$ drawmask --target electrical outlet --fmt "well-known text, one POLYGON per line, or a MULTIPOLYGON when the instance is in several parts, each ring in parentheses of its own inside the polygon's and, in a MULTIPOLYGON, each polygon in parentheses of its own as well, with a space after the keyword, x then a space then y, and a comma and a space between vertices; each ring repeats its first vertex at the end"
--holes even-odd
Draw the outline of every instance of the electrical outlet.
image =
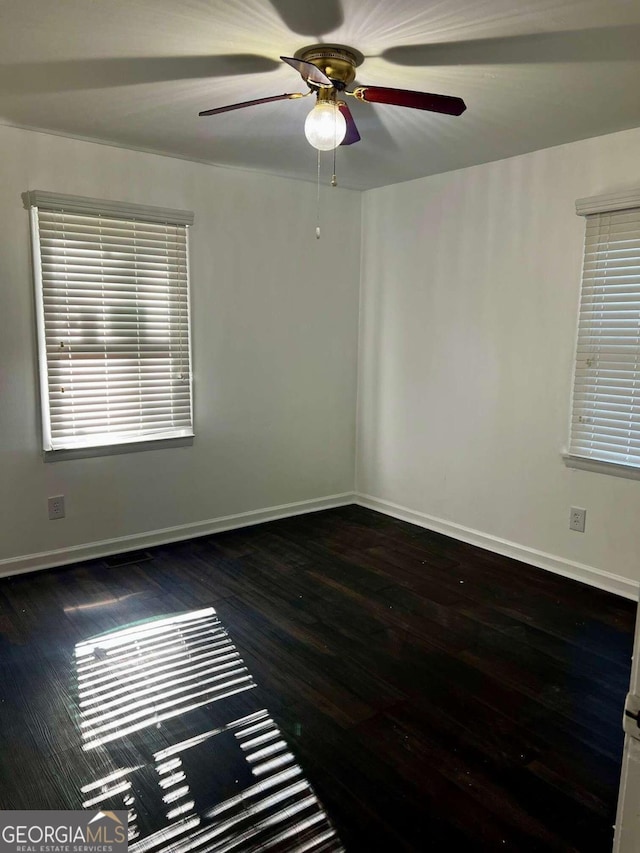
POLYGON ((586 510, 581 508, 572 507, 570 510, 570 516, 569 529, 579 532, 584 533, 585 529, 586 515, 586 510))
POLYGON ((65 517, 65 511, 64 496, 60 495, 48 498, 48 516, 49 520, 53 520, 60 519, 65 517))

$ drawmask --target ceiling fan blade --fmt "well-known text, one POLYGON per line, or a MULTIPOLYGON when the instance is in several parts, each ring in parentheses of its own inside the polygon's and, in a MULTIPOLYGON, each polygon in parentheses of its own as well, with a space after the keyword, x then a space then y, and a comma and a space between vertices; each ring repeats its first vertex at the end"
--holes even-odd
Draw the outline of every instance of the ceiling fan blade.
POLYGON ((338 104, 340 111, 345 118, 347 127, 345 136, 340 145, 351 145, 361 140, 361 137, 349 108, 345 102, 340 101, 338 104))
POLYGON ((321 70, 311 63, 300 59, 281 56, 281 60, 287 63, 292 67, 299 72, 305 82, 324 88, 328 88, 333 86, 332 82, 321 70))
POLYGON ((457 97, 426 93, 400 89, 367 86, 357 87, 353 93, 358 99, 370 102, 401 106, 453 115, 459 115, 467 109, 463 100, 457 97))
POLYGON ((291 93, 267 97, 234 104, 199 112, 198 116, 207 116, 214 115, 260 104, 273 102, 286 99, 294 99, 306 96, 301 93, 291 93))

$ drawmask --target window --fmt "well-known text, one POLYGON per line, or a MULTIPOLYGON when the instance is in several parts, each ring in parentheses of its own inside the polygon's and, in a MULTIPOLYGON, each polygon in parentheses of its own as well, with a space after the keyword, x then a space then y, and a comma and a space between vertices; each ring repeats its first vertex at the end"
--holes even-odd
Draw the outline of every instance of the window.
POLYGON ((188 227, 194 220, 191 213, 33 191, 29 193, 37 303, 44 451, 53 451, 109 447, 156 440, 193 436, 189 322, 188 227))
POLYGON ((612 473, 623 473, 626 467, 630 476, 640 476, 640 342, 640 189, 622 195, 584 199, 577 203, 577 212, 587 217, 572 410, 571 434, 568 461, 591 460, 602 464, 594 466, 582 465, 577 467, 595 467, 599 470, 618 468, 612 473))

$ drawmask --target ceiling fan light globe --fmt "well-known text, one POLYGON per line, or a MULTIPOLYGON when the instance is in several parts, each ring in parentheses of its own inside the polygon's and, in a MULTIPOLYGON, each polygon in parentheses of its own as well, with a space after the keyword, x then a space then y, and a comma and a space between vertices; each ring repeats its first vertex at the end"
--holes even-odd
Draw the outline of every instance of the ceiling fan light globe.
POLYGON ((345 138, 347 128, 346 121, 337 104, 330 102, 317 103, 306 118, 304 129, 307 140, 313 147, 321 151, 329 151, 339 146, 345 138))

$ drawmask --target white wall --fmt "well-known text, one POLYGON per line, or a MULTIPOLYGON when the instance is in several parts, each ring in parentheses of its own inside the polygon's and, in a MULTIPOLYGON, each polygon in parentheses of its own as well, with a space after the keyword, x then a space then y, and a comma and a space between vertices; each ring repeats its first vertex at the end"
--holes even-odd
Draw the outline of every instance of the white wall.
POLYGON ((358 294, 360 251, 360 194, 328 188, 323 194, 323 238, 315 240, 315 185, 220 168, 0 126, 0 535, 0 574, 23 564, 12 558, 218 518, 223 516, 351 491, 353 487, 358 294), (191 233, 191 268, 195 383, 196 437, 194 446, 46 464, 41 458, 38 418, 32 273, 30 263, 28 217, 20 196, 29 188, 195 210, 196 221, 191 233), (65 494, 67 518, 53 523, 47 520, 47 495, 65 494))
POLYGON ((569 571, 578 564, 634 580, 640 579, 640 482, 565 468, 560 455, 566 439, 584 221, 574 214, 574 199, 640 183, 638 129, 369 192, 362 196, 362 262, 360 258, 360 194, 338 189, 323 192, 323 239, 315 241, 315 186, 0 126, 0 574, 48 560, 16 558, 62 550, 48 562, 63 562, 76 546, 176 527, 246 512, 349 492, 353 489, 358 287, 361 266, 360 354, 357 487, 387 509, 529 560, 569 571), (196 420, 195 446, 45 464, 40 456, 32 285, 27 214, 20 195, 32 188, 191 209, 197 214, 191 242, 196 420), (56 493, 66 496, 67 519, 49 523, 45 498, 56 493), (583 536, 567 530, 571 505, 587 507, 587 531, 583 536))
POLYGON ((640 577, 640 482, 566 468, 560 455, 566 443, 585 220, 575 215, 574 200, 640 183, 640 130, 632 130, 373 191, 363 195, 363 234, 357 490, 398 506, 391 511, 412 510, 430 526, 461 525, 460 535, 542 565, 572 570, 571 561, 637 581, 640 577), (569 506, 587 508, 587 531, 582 535, 568 530, 569 506))

